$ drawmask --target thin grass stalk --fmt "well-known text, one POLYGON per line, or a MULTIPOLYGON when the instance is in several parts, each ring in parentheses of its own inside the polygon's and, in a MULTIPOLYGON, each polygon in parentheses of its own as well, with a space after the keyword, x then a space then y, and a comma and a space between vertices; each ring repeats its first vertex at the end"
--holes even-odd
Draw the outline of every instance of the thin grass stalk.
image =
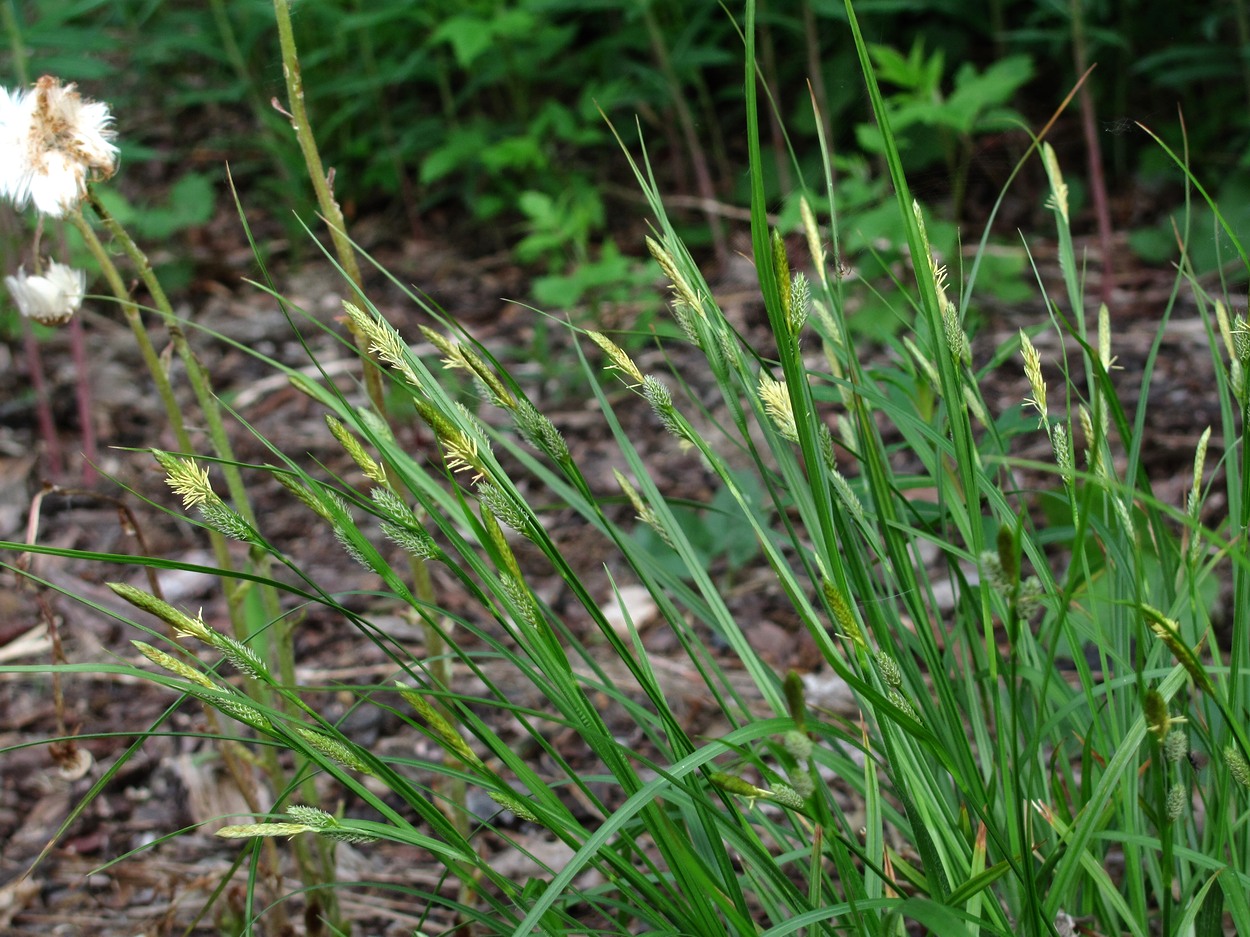
MULTIPOLYGON (((79 211, 68 216, 96 261, 125 317, 164 407, 169 424, 180 449, 185 452, 194 451, 181 411, 165 368, 151 341, 137 305, 133 300, 111 256, 79 211)), ((255 788, 236 754, 223 748, 223 761, 250 809, 259 811, 255 788)), ((248 636, 242 590, 233 582, 225 581, 225 592, 230 619, 241 641, 248 636)), ((210 527, 208 533, 215 561, 220 569, 228 571, 235 569, 225 536, 210 527)), ((281 892, 280 860, 275 846, 270 842, 264 849, 265 863, 263 873, 277 896, 281 892)), ((260 757, 266 773, 277 790, 283 786, 285 774, 272 750, 266 749, 260 757)), ((215 729, 219 729, 214 716, 211 721, 215 729)))
MULTIPOLYGON (((274 11, 282 54, 288 101, 292 122, 323 219, 328 227, 340 267, 358 292, 363 282, 353 245, 346 232, 346 225, 339 205, 332 190, 331 179, 325 172, 305 104, 301 69, 287 0, 274 0, 274 11)), ((450 666, 446 658, 446 647, 437 629, 426 628, 426 650, 435 680, 444 687, 450 686, 450 666)), ((433 587, 429 572, 423 560, 409 556, 409 564, 417 594, 424 602, 434 603, 433 587)), ((372 367, 363 367, 363 373, 367 394, 377 413, 383 417, 386 413, 385 399, 380 371, 372 367)), ((349 321, 349 327, 363 360, 370 360, 369 340, 349 321)))
POLYGON ((644 4, 641 11, 653 55, 667 86, 686 148, 690 155, 699 194, 705 202, 705 216, 716 257, 721 263, 728 259, 729 252, 721 220, 712 207, 716 196, 706 152, 699 140, 690 108, 680 90, 681 84, 676 74, 664 35, 651 4, 644 4))
POLYGON ((22 329, 27 371, 35 397, 37 423, 44 442, 48 474, 54 479, 60 479, 64 471, 65 463, 55 420, 51 406, 51 399, 39 345, 32 323, 23 316, 22 329))
POLYGON ((85 341, 85 335, 81 318, 76 315, 69 324, 71 355, 74 362, 75 372, 78 377, 75 396, 79 417, 84 460, 82 478, 84 485, 90 486, 95 482, 97 475, 98 449, 96 439, 92 401, 91 386, 87 376, 89 372, 85 341))
MULTIPOLYGON (((168 330, 201 410, 213 449, 219 460, 235 510, 253 529, 257 527, 256 516, 221 416, 221 406, 210 386, 209 380, 186 338, 162 286, 145 255, 91 191, 88 202, 136 268, 168 330)), ((262 586, 258 591, 266 621, 278 625, 277 637, 269 629, 252 629, 244 602, 246 587, 227 588, 227 595, 233 594, 231 621, 237 638, 245 643, 258 644, 275 659, 284 685, 296 686, 293 646, 288 634, 275 590, 262 586)), ((327 841, 318 839, 318 868, 314 869, 307 842, 297 838, 293 850, 306 882, 332 882, 334 874, 327 841)), ((271 748, 265 747, 259 760, 277 791, 285 788, 287 773, 271 748)), ((235 568, 223 536, 210 530, 217 562, 226 571, 235 568)), ((306 802, 317 801, 314 779, 297 766, 301 795, 306 802)), ((329 920, 338 921, 337 897, 332 890, 322 896, 329 920)), ((118 298, 133 311, 132 329, 143 330, 139 314, 123 289, 118 298)), ((252 561, 263 576, 270 563, 266 555, 253 550, 252 561)), ((179 444, 187 452, 193 452, 183 428, 179 444)), ((253 693, 264 692, 249 681, 253 693)), ((164 381, 171 400, 172 394, 166 375, 164 381)), ((121 282, 114 266, 112 279, 121 282)), ((83 219, 82 228, 90 228, 83 219)), ((158 364, 157 373, 164 373, 158 364)))
POLYGON ((194 451, 183 420, 182 413, 165 369, 145 327, 138 306, 132 299, 119 271, 93 229, 79 213, 70 213, 69 219, 83 239, 85 245, 96 261, 121 309, 138 347, 145 366, 154 382, 175 439, 182 450, 187 452, 194 451))
MULTIPOLYGON (((346 234, 346 225, 339 205, 332 190, 331 177, 326 174, 306 108, 299 59, 287 0, 274 0, 274 11, 282 57, 291 120, 309 175, 323 219, 327 225, 339 263, 351 283, 359 290, 363 282, 353 248, 346 234)), ((385 413, 383 390, 380 376, 373 368, 364 368, 364 378, 369 398, 379 413, 385 413)), ((363 358, 368 358, 368 341, 353 328, 352 332, 363 358)))
MULTIPOLYGON (((1087 83, 1082 83, 1079 92, 1079 103, 1083 136, 1086 144, 1090 191, 1096 219, 1101 257, 1102 279, 1100 286, 1100 300, 1108 305, 1112 303, 1115 284, 1111 217, 1093 100, 1087 83)), ((1086 4, 1081 0, 1070 0, 1069 9, 1073 61, 1077 75, 1087 73, 1088 59, 1086 44, 1085 15, 1086 4)))

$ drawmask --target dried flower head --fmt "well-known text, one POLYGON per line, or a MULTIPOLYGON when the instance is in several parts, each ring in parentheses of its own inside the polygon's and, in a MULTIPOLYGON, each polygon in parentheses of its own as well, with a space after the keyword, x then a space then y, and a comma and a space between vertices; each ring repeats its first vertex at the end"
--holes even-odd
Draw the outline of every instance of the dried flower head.
POLYGON ((31 90, 0 93, 0 194, 22 207, 29 201, 43 214, 59 218, 76 207, 86 195, 86 183, 91 179, 107 179, 116 172, 118 148, 110 141, 115 136, 108 105, 82 99, 72 83, 64 85, 52 76, 42 76, 31 90))
POLYGON ((19 268, 16 276, 5 276, 4 282, 22 315, 46 325, 59 325, 67 322, 81 306, 84 297, 86 284, 85 272, 60 263, 51 262, 45 275, 27 275, 24 268, 19 268))

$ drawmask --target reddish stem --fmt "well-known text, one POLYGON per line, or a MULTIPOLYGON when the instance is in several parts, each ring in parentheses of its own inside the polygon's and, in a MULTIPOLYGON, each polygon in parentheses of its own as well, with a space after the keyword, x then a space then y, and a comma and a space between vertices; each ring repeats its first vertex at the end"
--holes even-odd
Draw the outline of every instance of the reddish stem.
POLYGON ((23 317, 24 346, 27 362, 27 369, 36 398, 36 412, 40 435, 44 443, 47 476, 58 480, 64 471, 64 463, 51 405, 39 343, 35 336, 30 321, 23 317))
POLYGON ((76 316, 71 319, 69 327, 72 354, 76 371, 76 398, 78 409, 84 459, 83 470, 83 484, 88 487, 95 482, 97 475, 98 452, 92 413, 92 398, 87 358, 85 346, 85 335, 81 319, 76 316))

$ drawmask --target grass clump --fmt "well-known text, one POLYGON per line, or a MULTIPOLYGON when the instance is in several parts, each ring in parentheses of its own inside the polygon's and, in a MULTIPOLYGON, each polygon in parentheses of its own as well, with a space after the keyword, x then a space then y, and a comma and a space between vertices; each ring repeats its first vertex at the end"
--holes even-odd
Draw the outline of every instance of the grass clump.
MULTIPOLYGON (((423 933, 903 934, 1062 934, 1075 932, 1182 935, 1250 931, 1243 807, 1250 778, 1244 671, 1250 592, 1243 545, 1250 481, 1239 443, 1248 405, 1246 325, 1180 270, 1207 324, 1222 420, 1199 444, 1187 503, 1169 506, 1154 494, 1141 461, 1154 342, 1132 419, 1115 393, 1115 332, 1105 307, 1088 323, 1061 166, 1042 144, 1063 274, 1062 295, 1044 297, 1051 317, 1015 337, 990 360, 1017 362, 1028 388, 1017 401, 988 400, 953 277, 929 245, 924 214, 911 199, 868 49, 847 6, 909 249, 907 326, 887 363, 869 364, 847 340, 846 294, 817 218, 838 234, 834 199, 803 198, 804 272, 766 216, 755 87, 754 4, 745 21, 752 248, 770 339, 750 344, 730 323, 670 222, 645 160, 634 167, 654 216, 649 248, 665 278, 680 335, 661 374, 605 334, 577 332, 575 366, 615 446, 618 493, 597 489, 559 427, 487 350, 449 323, 424 332, 447 368, 467 373, 479 392, 476 410, 451 394, 437 364, 420 357, 349 274, 352 342, 372 375, 368 398, 290 371, 291 380, 325 407, 330 431, 359 473, 331 475, 275 450, 272 467, 244 466, 219 450, 211 458, 233 472, 269 473, 377 584, 370 607, 401 608, 426 634, 420 654, 266 538, 263 519, 214 493, 204 456, 157 453, 170 485, 216 534, 245 543, 250 562, 222 576, 337 615, 390 662, 393 680, 346 690, 398 717, 425 753, 405 757, 374 750, 326 712, 324 692, 297 682, 291 660, 261 639, 287 640, 284 613, 230 635, 132 585, 114 590, 174 632, 135 643, 146 664, 117 663, 116 672, 153 679, 223 717, 222 741, 271 753, 272 802, 217 835, 248 844, 239 857, 277 863, 276 837, 319 843, 300 863, 310 893, 355 888, 326 875, 335 844, 397 848, 440 871, 419 893, 423 933), (622 417, 639 406, 716 481, 717 517, 754 541, 754 556, 844 696, 839 707, 817 698, 818 681, 776 671, 751 641, 756 623, 737 614, 694 519, 676 504, 622 417), (651 655, 625 579, 641 586, 679 653, 683 679, 719 716, 715 734, 692 731, 676 685, 651 655), (613 601, 604 606, 550 528, 553 503, 611 545, 613 601), (434 436, 432 452, 416 452, 396 438, 385 408, 401 396, 434 436), (1227 578, 1235 598, 1227 642, 1212 641, 1210 585, 1227 578), (1227 490, 1228 524, 1205 526, 1202 505, 1217 482, 1227 490), (531 856, 524 879, 499 872, 493 857, 511 849, 531 856), (586 621, 575 627, 551 607, 554 580, 586 621), (1050 457, 1021 460, 1018 445, 1042 435, 1050 457), (561 846, 556 860, 533 854, 537 833, 561 846), (1205 477, 1209 440, 1222 450, 1216 477, 1205 477)), ((256 928, 290 899, 277 877, 248 879, 244 927, 256 928)), ((349 919, 325 904, 325 923, 346 931, 349 919)))

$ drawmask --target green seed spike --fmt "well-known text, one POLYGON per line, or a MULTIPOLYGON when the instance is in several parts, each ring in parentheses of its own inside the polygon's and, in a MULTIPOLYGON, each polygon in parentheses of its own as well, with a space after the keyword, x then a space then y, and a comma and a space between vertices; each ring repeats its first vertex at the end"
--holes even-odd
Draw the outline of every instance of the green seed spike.
POLYGON ((896 690, 901 688, 903 681, 900 667, 895 659, 885 651, 879 650, 872 655, 882 680, 889 687, 896 690))
POLYGON ((1215 690, 1213 683, 1195 654, 1180 638, 1177 622, 1168 618, 1160 611, 1143 603, 1138 606, 1146 623, 1172 653, 1176 660, 1186 671, 1199 689, 1208 694, 1214 694, 1215 690))
POLYGON ((1143 710, 1148 729, 1161 741, 1165 740, 1170 729, 1171 719, 1167 702, 1157 689, 1151 688, 1146 693, 1143 702, 1143 710))
POLYGON ((785 677, 783 688, 787 704, 788 712, 795 724, 796 729, 801 732, 805 730, 806 709, 805 688, 801 677, 795 670, 790 670, 785 677))
POLYGON ((848 638, 859 648, 867 649, 867 644, 846 598, 836 584, 826 578, 821 584, 823 592, 833 614, 835 624, 842 635, 848 638))
POLYGON ((1169 789, 1166 800, 1166 814, 1169 821, 1176 821, 1182 816, 1190 800, 1190 793, 1183 783, 1177 782, 1169 789))
POLYGON ((1244 788, 1250 788, 1250 764, 1238 748, 1233 743, 1229 743, 1223 750, 1223 756, 1230 775, 1237 784, 1244 788))
POLYGON ((1005 524, 1000 526, 997 536, 998 557, 1004 573, 1010 582, 1014 584, 1019 578, 1020 572, 1017 551, 1017 543, 1014 531, 1005 524))
POLYGON ((789 755, 801 764, 806 764, 811 757, 813 750, 813 744, 806 732, 796 729, 792 729, 783 735, 783 746, 789 755))
POLYGON ((1183 729, 1172 728, 1167 735, 1164 744, 1164 751, 1166 760, 1171 763, 1176 764, 1182 761, 1190 752, 1188 737, 1183 729))
POLYGON ((777 231, 773 229, 772 238, 773 264, 777 281, 782 286, 781 294, 786 323, 792 322, 792 300, 790 288, 791 280, 790 267, 784 241, 777 231))
POLYGON ((207 689, 218 690, 217 685, 204 675, 194 668, 169 654, 143 642, 135 640, 131 642, 146 658, 170 672, 207 689))
POLYGON ((193 637, 210 644, 207 626, 198 618, 193 618, 160 599, 125 583, 111 582, 107 586, 118 596, 136 607, 148 612, 161 619, 171 626, 179 634, 193 637))
POLYGON ((738 776, 723 772, 714 772, 709 779, 713 785, 729 793, 749 799, 753 799, 761 797, 767 797, 769 792, 753 784, 738 776))
POLYGON ((365 475, 371 480, 378 484, 387 484, 387 479, 385 469, 367 453, 360 442, 341 422, 331 415, 327 414, 325 420, 332 434, 365 475))
POLYGON ((782 806, 795 810, 802 811, 806 809, 806 800, 796 791, 787 785, 778 784, 765 794, 768 799, 782 806))

